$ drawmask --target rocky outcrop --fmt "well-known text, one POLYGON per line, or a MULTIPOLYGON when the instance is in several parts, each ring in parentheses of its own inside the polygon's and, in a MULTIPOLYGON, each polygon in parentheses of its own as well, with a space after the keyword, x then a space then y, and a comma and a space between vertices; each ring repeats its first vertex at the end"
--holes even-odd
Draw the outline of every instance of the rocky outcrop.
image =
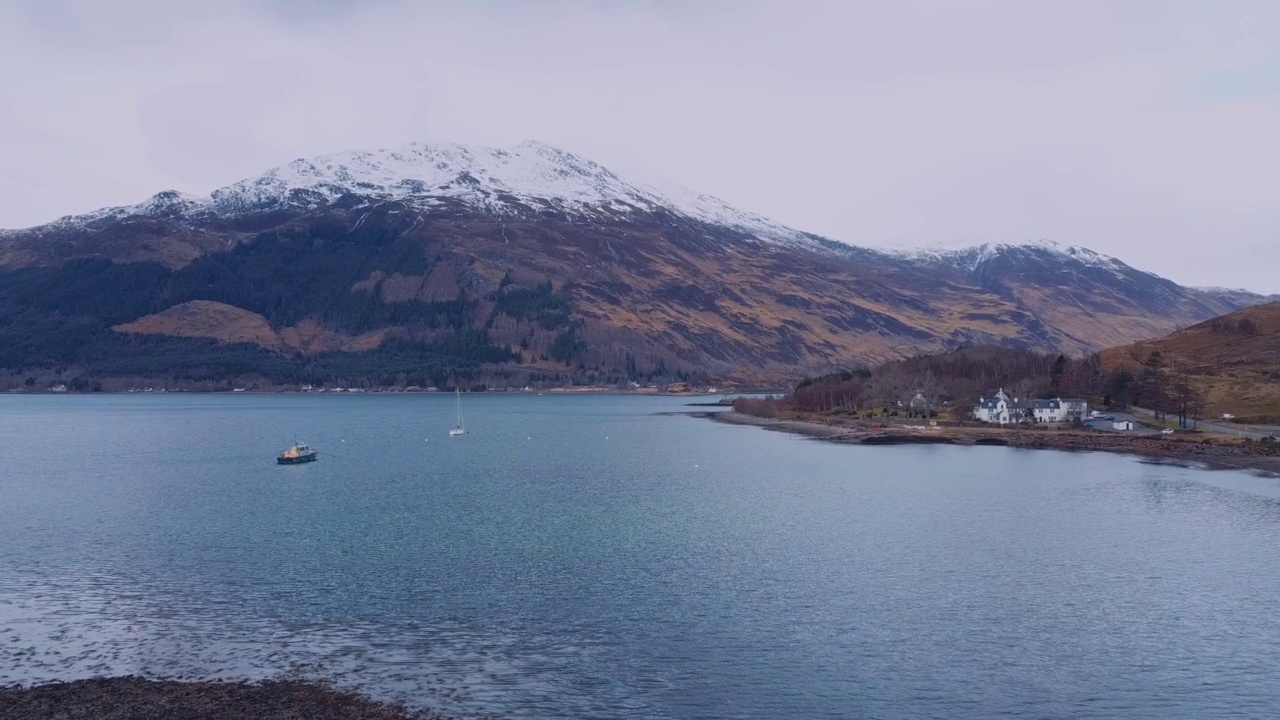
POLYGON ((206 720, 369 720, 449 720, 443 716, 432 713, 415 712, 312 684, 290 681, 275 681, 258 683, 228 682, 188 682, 153 680, 136 677, 119 677, 20 687, 0 687, 0 717, 27 720, 62 720, 70 718, 92 718, 96 720, 189 720, 194 717, 206 720))

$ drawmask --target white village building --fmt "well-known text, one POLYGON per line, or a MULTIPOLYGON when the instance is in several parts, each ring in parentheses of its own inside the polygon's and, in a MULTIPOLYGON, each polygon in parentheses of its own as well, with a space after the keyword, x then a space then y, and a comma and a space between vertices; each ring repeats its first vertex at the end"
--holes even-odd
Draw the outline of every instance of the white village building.
POLYGON ((1001 389, 990 395, 982 397, 974 408, 973 415, 976 420, 992 424, 1015 424, 1023 421, 1029 414, 1038 423, 1048 424, 1069 422, 1074 419, 1082 419, 1087 416, 1087 401, 1075 398, 1063 398, 1024 400, 1012 398, 1001 389))
POLYGON ((1015 399, 1011 398, 1001 389, 992 395, 982 397, 974 408, 973 415, 975 419, 986 423, 1002 425, 1019 422, 1022 418, 1022 411, 1015 399))

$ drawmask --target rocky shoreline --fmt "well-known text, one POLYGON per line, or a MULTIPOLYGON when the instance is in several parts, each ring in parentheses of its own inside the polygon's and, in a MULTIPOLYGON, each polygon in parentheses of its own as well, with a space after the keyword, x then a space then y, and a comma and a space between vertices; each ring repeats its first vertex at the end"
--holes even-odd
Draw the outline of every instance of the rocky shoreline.
POLYGON ((1196 463, 1211 469, 1244 469, 1280 475, 1280 447, 1256 443, 1248 444, 1211 438, 1195 438, 1152 436, 1132 436, 1115 433, 1063 430, 1055 431, 983 428, 879 426, 866 421, 849 421, 822 416, 791 416, 775 418, 763 418, 732 411, 695 413, 701 417, 732 424, 746 425, 807 436, 829 442, 866 445, 943 444, 970 446, 1004 446, 1024 449, 1111 452, 1185 464, 1196 463))
POLYGON ((0 718, 34 720, 267 720, 450 720, 442 715, 413 711, 313 684, 293 681, 271 681, 255 683, 170 681, 128 676, 29 686, 0 687, 0 718))

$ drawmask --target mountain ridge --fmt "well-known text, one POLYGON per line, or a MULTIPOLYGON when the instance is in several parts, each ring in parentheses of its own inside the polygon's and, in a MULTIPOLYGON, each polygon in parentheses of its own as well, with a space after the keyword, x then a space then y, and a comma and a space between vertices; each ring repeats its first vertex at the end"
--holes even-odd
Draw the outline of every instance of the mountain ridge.
MULTIPOLYGON (((104 209, 28 229, 0 232, 0 308, 11 313, 8 328, 24 347, 67 322, 83 323, 88 341, 118 347, 117 327, 143 327, 191 340, 255 337, 264 353, 300 352, 297 367, 343 342, 289 344, 280 339, 289 328, 312 327, 315 337, 377 337, 398 352, 429 352, 436 368, 456 358, 614 377, 680 372, 781 377, 987 342, 1079 354, 1150 337, 1263 300, 1256 294, 1194 290, 1084 248, 1051 243, 989 244, 947 251, 888 251, 854 246, 790 228, 692 190, 683 195, 624 180, 601 165, 541 143, 526 142, 509 149, 422 143, 381 151, 349 151, 295 161, 198 197, 166 190, 136 205, 104 209), (196 301, 222 304, 219 312, 167 312, 196 301), (95 302, 64 297, 62 286, 80 286, 95 302), (251 315, 254 328, 247 336, 236 329, 251 315)), ((12 355, 0 365, 98 363, 60 346, 12 355)))
POLYGON ((788 227, 757 214, 740 210, 713 196, 678 186, 662 191, 650 185, 625 181, 595 162, 538 141, 526 140, 510 148, 444 143, 413 142, 398 147, 373 150, 350 150, 296 160, 214 190, 207 197, 167 189, 137 204, 109 207, 81 214, 64 216, 42 225, 2 232, 14 233, 54 228, 88 227, 133 216, 203 220, 259 214, 282 208, 313 209, 354 193, 379 202, 398 201, 424 209, 436 209, 446 199, 456 199, 496 216, 512 216, 552 209, 586 219, 641 210, 672 209, 691 218, 748 232, 768 241, 799 244, 826 239, 788 227))
MULTIPOLYGON (((50 228, 88 227, 101 222, 133 217, 207 219, 259 214, 287 205, 311 209, 354 193, 382 202, 397 201, 434 207, 445 198, 460 198, 494 215, 513 214, 529 202, 558 201, 584 214, 606 208, 622 212, 635 209, 671 208, 694 219, 742 231, 767 241, 805 244, 816 249, 862 251, 918 260, 938 260, 970 267, 1008 250, 1043 249, 1112 268, 1126 263, 1082 246, 1061 244, 1044 238, 1020 243, 981 241, 908 248, 860 246, 786 226, 763 216, 739 209, 715 196, 678 186, 660 190, 650 184, 625 181, 596 162, 536 140, 525 140, 510 148, 416 141, 390 148, 351 150, 298 159, 214 190, 204 196, 172 190, 161 191, 137 204, 101 208, 87 213, 66 215, 44 224, 0 231, 11 235, 50 228)), ((1250 292, 1242 289, 1203 288, 1207 291, 1250 292)))

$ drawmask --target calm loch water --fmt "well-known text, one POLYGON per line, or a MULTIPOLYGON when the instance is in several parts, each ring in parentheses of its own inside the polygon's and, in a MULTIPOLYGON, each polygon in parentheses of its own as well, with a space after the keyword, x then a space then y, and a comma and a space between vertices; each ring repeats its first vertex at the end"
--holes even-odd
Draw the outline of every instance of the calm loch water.
POLYGON ((0 684, 127 673, 185 677, 307 677, 461 715, 555 718, 703 718, 1274 717, 1280 714, 1280 479, 1148 464, 1120 456, 945 447, 846 448, 672 414, 693 409, 674 398, 474 395, 463 398, 471 435, 450 440, 454 398, 446 396, 0 396, 0 684), (322 449, 318 463, 278 468, 273 456, 297 439, 322 449))

